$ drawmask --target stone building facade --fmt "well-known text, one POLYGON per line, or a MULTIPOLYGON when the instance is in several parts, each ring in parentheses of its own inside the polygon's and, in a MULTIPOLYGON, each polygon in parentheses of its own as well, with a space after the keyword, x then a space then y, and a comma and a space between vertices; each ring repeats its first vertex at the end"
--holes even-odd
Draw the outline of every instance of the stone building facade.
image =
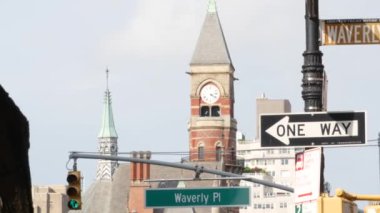
POLYGON ((67 208, 68 198, 66 194, 66 186, 64 185, 49 185, 47 186, 32 186, 32 190, 33 206, 34 213, 64 213, 68 212, 68 206, 67 208))

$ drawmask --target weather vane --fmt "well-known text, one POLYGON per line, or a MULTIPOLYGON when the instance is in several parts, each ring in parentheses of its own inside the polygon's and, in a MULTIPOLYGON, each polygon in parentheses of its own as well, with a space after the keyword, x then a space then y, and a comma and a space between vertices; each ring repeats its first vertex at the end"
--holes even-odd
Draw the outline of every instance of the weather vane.
POLYGON ((106 88, 108 91, 108 82, 109 74, 109 70, 107 66, 106 71, 106 88))

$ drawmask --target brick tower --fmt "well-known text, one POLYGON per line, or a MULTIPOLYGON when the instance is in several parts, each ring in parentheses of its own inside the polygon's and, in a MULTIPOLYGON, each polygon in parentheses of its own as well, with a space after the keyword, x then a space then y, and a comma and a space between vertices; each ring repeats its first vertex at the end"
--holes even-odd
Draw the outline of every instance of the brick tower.
POLYGON ((233 164, 236 159, 235 155, 237 122, 234 117, 234 69, 225 40, 223 32, 216 8, 215 0, 209 0, 208 10, 196 46, 190 65, 190 71, 187 73, 190 75, 191 85, 190 97, 191 101, 191 115, 188 128, 189 134, 189 139, 190 161, 194 162, 197 161, 214 162, 221 161, 224 165, 229 164, 233 164))

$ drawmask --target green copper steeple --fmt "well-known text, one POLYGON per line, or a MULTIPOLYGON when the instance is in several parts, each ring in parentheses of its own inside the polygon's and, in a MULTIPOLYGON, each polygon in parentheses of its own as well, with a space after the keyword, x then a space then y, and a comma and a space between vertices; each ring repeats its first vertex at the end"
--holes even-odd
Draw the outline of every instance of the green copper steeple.
POLYGON ((101 129, 99 133, 98 138, 117 138, 118 136, 115 128, 112 110, 111 101, 111 97, 110 92, 108 88, 108 74, 109 72, 107 68, 106 73, 106 79, 107 77, 105 96, 104 107, 102 119, 101 129))
POLYGON ((208 7, 208 12, 211 13, 216 13, 217 12, 216 5, 216 1, 214 0, 209 0, 208 7))

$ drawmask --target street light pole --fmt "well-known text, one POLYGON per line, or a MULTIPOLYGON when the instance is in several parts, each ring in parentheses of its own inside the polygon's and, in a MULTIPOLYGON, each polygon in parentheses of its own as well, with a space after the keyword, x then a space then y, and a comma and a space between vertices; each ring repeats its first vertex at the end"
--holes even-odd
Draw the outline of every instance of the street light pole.
POLYGON ((304 64, 302 67, 303 78, 302 81, 302 98, 304 99, 305 105, 304 109, 306 113, 307 112, 322 111, 322 107, 323 77, 324 67, 322 63, 322 53, 319 49, 319 13, 318 0, 306 0, 306 12, 305 16, 306 26, 306 49, 303 54, 304 58, 304 64))
MULTIPOLYGON (((304 60, 304 64, 302 67, 303 78, 302 81, 302 97, 305 103, 304 108, 304 112, 317 112, 323 110, 323 101, 324 73, 324 67, 322 63, 322 53, 319 49, 319 4, 318 0, 305 0, 306 4, 305 5, 306 41, 306 49, 303 54, 304 60)), ((320 192, 323 193, 324 191, 324 159, 323 148, 322 146, 321 167, 320 188, 320 192)))

